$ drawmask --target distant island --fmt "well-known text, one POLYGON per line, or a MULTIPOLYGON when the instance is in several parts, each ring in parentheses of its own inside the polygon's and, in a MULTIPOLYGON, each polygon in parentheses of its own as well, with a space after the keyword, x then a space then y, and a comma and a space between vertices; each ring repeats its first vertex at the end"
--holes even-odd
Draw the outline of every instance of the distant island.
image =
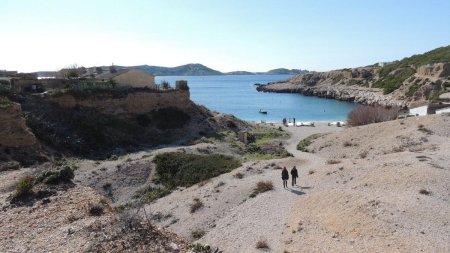
MULTIPOLYGON (((117 69, 136 69, 152 74, 156 76, 198 76, 221 75, 285 75, 295 75, 310 72, 306 70, 294 69, 279 68, 267 71, 268 72, 256 72, 242 71, 222 72, 218 71, 197 63, 198 64, 189 64, 173 67, 151 66, 147 65, 129 66, 116 66, 117 69)), ((55 75, 56 72, 48 71, 40 71, 36 74, 41 77, 46 77, 55 75)), ((100 66, 103 68, 107 68, 110 66, 100 66)))

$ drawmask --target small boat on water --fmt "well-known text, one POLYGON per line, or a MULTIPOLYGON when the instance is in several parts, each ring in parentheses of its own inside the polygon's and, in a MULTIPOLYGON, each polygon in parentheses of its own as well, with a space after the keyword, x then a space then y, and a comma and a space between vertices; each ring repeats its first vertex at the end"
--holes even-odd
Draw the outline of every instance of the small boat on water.
POLYGON ((259 113, 266 114, 268 113, 267 110, 261 109, 260 108, 259 113))

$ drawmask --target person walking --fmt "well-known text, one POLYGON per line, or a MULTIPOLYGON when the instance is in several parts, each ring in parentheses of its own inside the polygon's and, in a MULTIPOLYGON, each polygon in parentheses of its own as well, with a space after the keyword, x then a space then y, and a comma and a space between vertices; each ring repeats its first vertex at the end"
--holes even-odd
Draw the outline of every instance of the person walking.
POLYGON ((298 178, 298 172, 295 166, 291 169, 291 173, 290 171, 292 178, 292 186, 296 185, 296 178, 298 178))
POLYGON ((288 187, 288 183, 287 182, 289 178, 289 174, 285 166, 282 171, 282 176, 283 184, 284 188, 288 187))

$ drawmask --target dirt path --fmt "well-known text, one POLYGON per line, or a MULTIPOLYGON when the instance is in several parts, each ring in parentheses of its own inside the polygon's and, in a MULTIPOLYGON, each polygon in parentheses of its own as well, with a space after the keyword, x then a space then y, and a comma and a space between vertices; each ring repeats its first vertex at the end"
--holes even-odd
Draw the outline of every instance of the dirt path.
POLYGON ((297 186, 283 189, 280 170, 273 169, 277 166, 285 166, 289 169, 295 165, 299 170, 300 180, 297 184, 302 184, 302 178, 306 176, 311 168, 321 163, 323 159, 319 158, 312 154, 305 153, 295 150, 298 141, 314 133, 335 131, 340 129, 322 124, 317 127, 297 127, 283 128, 292 135, 284 144, 294 157, 267 161, 249 162, 234 171, 220 176, 201 186, 194 186, 187 189, 177 191, 165 197, 146 207, 147 212, 158 218, 154 221, 160 226, 165 227, 181 236, 190 240, 196 240, 193 236, 195 232, 205 233, 197 242, 217 246, 225 252, 253 252, 257 251, 255 247, 258 241, 266 241, 271 249, 266 252, 283 252, 285 243, 283 239, 286 231, 290 231, 288 223, 293 206, 297 201, 314 188, 303 184, 307 188, 301 188, 297 186), (257 183, 266 180, 273 181, 274 190, 260 194, 253 198, 249 197, 257 183), (196 198, 200 199, 205 206, 194 213, 190 213, 189 205, 196 198), (238 172, 245 176, 241 179, 234 177, 238 172))

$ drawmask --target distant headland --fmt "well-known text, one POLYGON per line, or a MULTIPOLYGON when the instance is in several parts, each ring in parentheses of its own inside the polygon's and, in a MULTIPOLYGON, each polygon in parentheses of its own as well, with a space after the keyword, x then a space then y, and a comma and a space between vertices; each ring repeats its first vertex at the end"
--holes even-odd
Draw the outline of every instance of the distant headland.
MULTIPOLYGON (((198 76, 221 75, 280 75, 284 74, 289 75, 296 75, 305 73, 309 72, 308 70, 294 69, 279 68, 267 71, 268 72, 259 72, 241 71, 223 72, 210 68, 201 64, 195 63, 188 64, 174 67, 151 66, 149 65, 125 66, 114 66, 118 69, 136 69, 152 74, 156 76, 198 76)), ((54 75, 57 72, 47 71, 37 71, 38 76, 46 76, 46 77, 54 75)), ((106 68, 108 66, 102 66, 106 68)))

